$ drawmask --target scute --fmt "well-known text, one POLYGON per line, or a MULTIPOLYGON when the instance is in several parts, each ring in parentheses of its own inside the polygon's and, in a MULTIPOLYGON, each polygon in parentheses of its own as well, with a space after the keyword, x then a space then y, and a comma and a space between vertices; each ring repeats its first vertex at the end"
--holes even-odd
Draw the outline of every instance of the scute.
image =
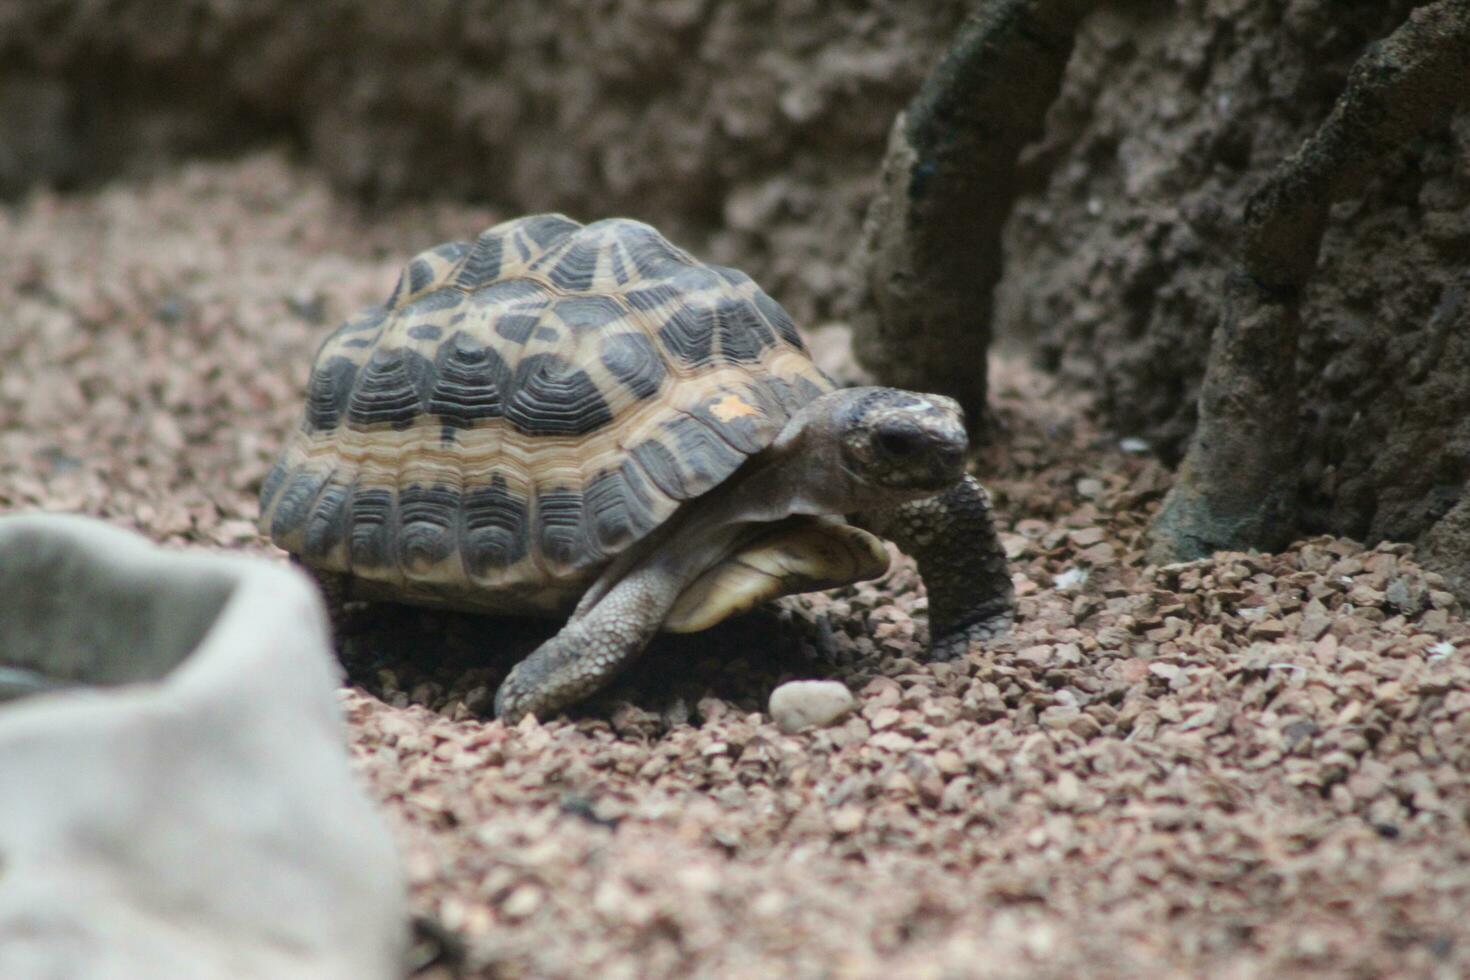
POLYGON ((585 525, 591 529, 598 548, 605 555, 615 554, 653 529, 657 523, 652 507, 652 500, 645 481, 631 460, 625 460, 618 469, 602 472, 590 481, 584 494, 585 525))
POLYGON ((585 435, 612 423, 613 413, 595 379, 574 364, 553 353, 537 353, 520 362, 513 380, 513 394, 506 407, 505 417, 519 432, 532 437, 585 435))
POLYGON ((364 579, 376 593, 488 610, 539 607, 572 595, 608 561, 659 526, 682 504, 708 491, 772 441, 799 406, 833 387, 808 357, 788 315, 742 272, 703 264, 640 222, 612 218, 583 226, 561 215, 538 215, 498 224, 472 240, 435 246, 410 259, 386 303, 353 316, 324 340, 309 376, 304 419, 262 488, 261 529, 308 564, 364 579))
POLYGON ((657 394, 667 374, 665 366, 649 338, 641 333, 623 333, 608 338, 603 345, 600 361, 614 379, 623 384, 639 399, 650 398, 657 394))
POLYGON ((371 578, 380 577, 384 571, 395 565, 393 529, 396 493, 388 488, 360 486, 355 489, 351 501, 348 559, 351 571, 371 578))
POLYGON ((329 482, 319 493, 308 520, 301 556, 309 562, 321 562, 332 552, 343 545, 350 515, 348 504, 351 494, 351 487, 329 482))
POLYGON ((468 577, 475 583, 489 583, 497 581, 507 569, 512 568, 526 556, 529 550, 528 529, 528 508, 525 500, 510 490, 503 476, 496 474, 486 485, 474 489, 464 496, 461 511, 463 560, 468 577))
POLYGON ((314 369, 307 388, 305 424, 310 430, 324 430, 334 428, 347 407, 347 400, 350 396, 358 367, 351 359, 335 355, 318 364, 314 369))
POLYGON ((426 395, 434 382, 433 365, 410 347, 387 347, 379 345, 359 376, 355 378, 347 402, 347 416, 349 423, 363 429, 383 423, 398 430, 412 425, 422 414, 426 395))
POLYGON ((502 417, 505 411, 501 393, 506 383, 508 372, 503 360, 494 348, 477 343, 463 332, 456 332, 437 349, 433 385, 430 389, 426 411, 444 426, 455 428, 468 428, 478 422, 502 417))
POLYGON ((405 571, 410 575, 428 570, 448 558, 455 548, 460 498, 457 491, 443 484, 428 486, 415 484, 399 489, 399 547, 405 571))

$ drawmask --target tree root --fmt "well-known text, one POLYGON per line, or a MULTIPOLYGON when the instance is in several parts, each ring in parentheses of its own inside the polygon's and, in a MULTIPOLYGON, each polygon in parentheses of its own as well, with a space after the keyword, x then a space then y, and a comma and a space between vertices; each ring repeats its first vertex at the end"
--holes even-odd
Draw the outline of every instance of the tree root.
POLYGON ((1376 162, 1425 129, 1444 123, 1456 106, 1470 102, 1470 0, 1439 0, 1419 8, 1386 39, 1373 45, 1353 67, 1345 89, 1324 124, 1246 201, 1243 241, 1236 268, 1226 279, 1222 314, 1214 332, 1199 401, 1199 420, 1174 485, 1150 527, 1151 559, 1160 563, 1198 559, 1218 550, 1276 549, 1288 543, 1295 527, 1299 449, 1295 369, 1301 293, 1316 264, 1331 204, 1360 192, 1371 176, 1376 162))
POLYGON ((892 129, 882 171, 881 188, 869 211, 856 260, 863 279, 853 312, 857 358, 885 383, 948 394, 960 400, 973 423, 983 415, 993 289, 1001 274, 1001 230, 1016 196, 1014 169, 1021 149, 1040 135, 1045 113, 1058 93, 1078 20, 1093 5, 1083 0, 987 0, 964 23, 957 38, 892 129))

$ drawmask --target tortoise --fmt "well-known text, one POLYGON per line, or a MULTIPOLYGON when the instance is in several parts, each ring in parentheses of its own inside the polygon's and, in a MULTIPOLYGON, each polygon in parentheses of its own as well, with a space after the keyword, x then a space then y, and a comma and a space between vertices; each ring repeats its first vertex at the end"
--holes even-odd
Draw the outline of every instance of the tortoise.
POLYGON ((364 598, 492 613, 568 616, 567 626, 513 668, 494 698, 497 717, 546 716, 592 693, 638 654, 658 630, 697 631, 773 597, 847 584, 883 574, 890 560, 878 534, 915 556, 928 589, 932 656, 950 657, 1007 626, 1013 591, 985 489, 966 472, 967 436, 960 408, 951 398, 880 387, 840 388, 814 364, 788 314, 744 273, 699 261, 641 221, 613 218, 583 225, 557 213, 497 223, 472 242, 444 243, 411 259, 388 300, 351 317, 327 337, 314 358, 302 421, 262 484, 260 529, 317 577, 330 604, 364 598))

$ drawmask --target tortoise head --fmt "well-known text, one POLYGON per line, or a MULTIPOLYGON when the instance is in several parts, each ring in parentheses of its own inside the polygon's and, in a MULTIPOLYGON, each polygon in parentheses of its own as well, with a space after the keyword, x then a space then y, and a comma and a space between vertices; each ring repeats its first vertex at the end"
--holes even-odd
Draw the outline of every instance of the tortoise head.
POLYGON ((805 512, 844 514, 924 497, 946 490, 963 478, 968 440, 960 407, 952 398, 882 387, 862 387, 830 391, 804 406, 773 445, 770 457, 778 462, 789 487, 816 508, 805 512))
POLYGON ((934 493, 947 489, 963 477, 968 440, 960 405, 954 400, 941 395, 919 394, 892 388, 855 388, 833 394, 846 397, 833 406, 843 468, 858 482, 904 495, 934 493))

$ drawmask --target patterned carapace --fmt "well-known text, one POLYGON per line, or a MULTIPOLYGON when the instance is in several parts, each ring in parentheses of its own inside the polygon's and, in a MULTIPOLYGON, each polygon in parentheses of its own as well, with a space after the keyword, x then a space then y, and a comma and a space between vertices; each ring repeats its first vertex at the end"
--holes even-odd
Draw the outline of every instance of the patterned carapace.
POLYGON ((736 270, 700 263, 642 223, 615 218, 583 226, 560 215, 536 215, 496 225, 474 241, 443 244, 412 259, 387 302, 358 314, 334 330, 318 352, 308 384, 306 416, 263 485, 261 527, 276 543, 312 566, 447 604, 507 611, 551 608, 564 601, 611 559, 666 520, 681 503, 705 493, 773 440, 797 408, 833 387, 811 361, 788 315, 748 277, 736 270))

